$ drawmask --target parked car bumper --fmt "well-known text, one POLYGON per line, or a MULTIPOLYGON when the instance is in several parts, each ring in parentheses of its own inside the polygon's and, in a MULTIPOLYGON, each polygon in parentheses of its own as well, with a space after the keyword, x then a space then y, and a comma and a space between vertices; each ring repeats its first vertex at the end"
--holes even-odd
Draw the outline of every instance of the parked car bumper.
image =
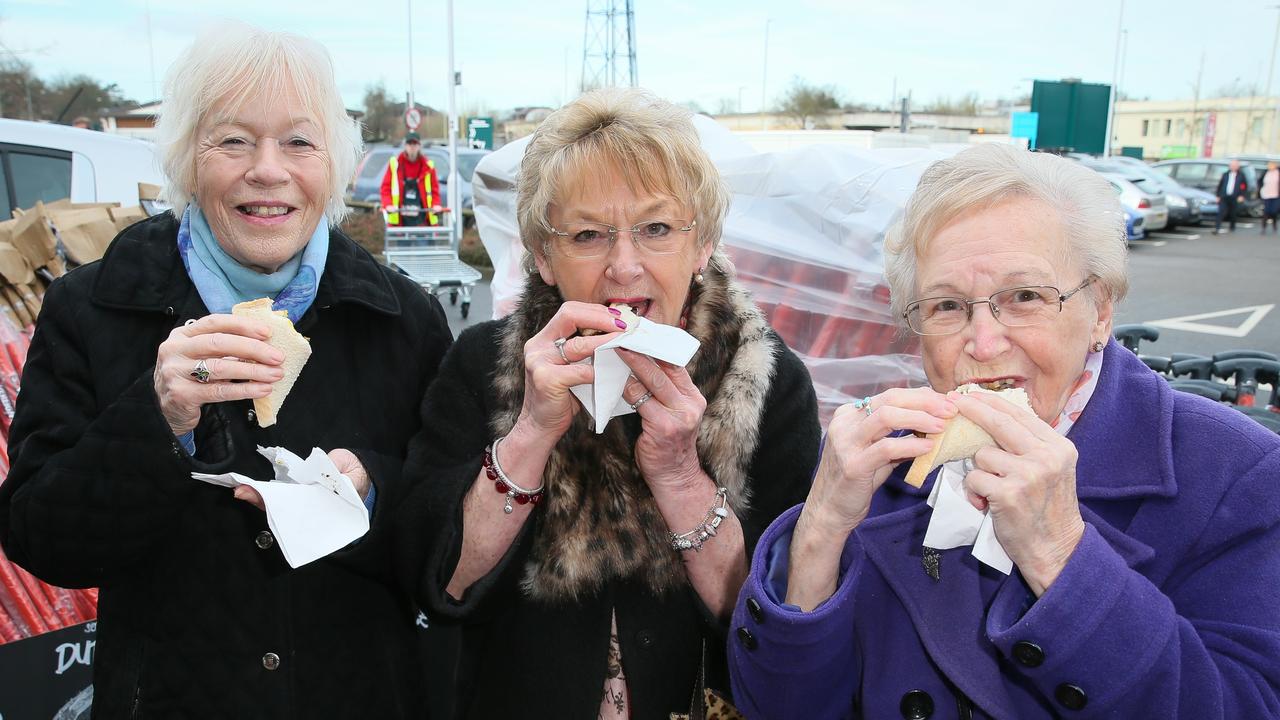
POLYGON ((1168 211, 1168 223, 1171 225, 1185 225, 1198 223, 1200 220, 1200 211, 1198 208, 1169 206, 1168 211))
POLYGON ((1168 225, 1169 219, 1169 213, 1167 208, 1155 208, 1151 209, 1143 209, 1142 212, 1144 220, 1144 229, 1148 232, 1157 231, 1163 229, 1168 225))

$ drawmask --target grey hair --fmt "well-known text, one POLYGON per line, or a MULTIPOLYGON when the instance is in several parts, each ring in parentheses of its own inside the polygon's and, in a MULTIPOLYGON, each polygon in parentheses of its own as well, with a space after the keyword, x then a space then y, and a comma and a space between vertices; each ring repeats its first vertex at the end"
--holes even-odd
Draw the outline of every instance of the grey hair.
POLYGON ((1013 198, 1031 198, 1044 203, 1058 215, 1068 240, 1067 259, 1080 264, 1082 271, 1099 279, 1090 286, 1090 294, 1102 293, 1115 303, 1123 299, 1128 290, 1126 229, 1126 216, 1110 183, 1097 173, 1075 161, 1048 154, 1032 152, 1014 146, 991 143, 976 146, 928 166, 907 203, 903 216, 887 232, 884 243, 885 273, 891 292, 891 312, 901 325, 905 308, 916 297, 916 264, 938 232, 960 216, 974 210, 988 208, 1013 198))
POLYGON ((260 96, 277 97, 292 88, 308 111, 315 114, 322 130, 324 147, 328 154, 329 194, 324 214, 335 225, 348 213, 343 194, 363 150, 359 124, 347 114, 335 81, 332 61, 326 49, 316 41, 293 34, 263 30, 241 22, 227 21, 203 32, 172 65, 166 74, 163 99, 155 131, 166 182, 160 196, 172 206, 175 215, 180 217, 196 193, 197 133, 215 108, 224 107, 232 112, 260 96))
POLYGON ((535 132, 522 159, 518 180, 517 216, 522 243, 527 251, 523 267, 529 273, 535 272, 534 255, 544 253, 551 230, 547 209, 572 183, 585 180, 591 168, 614 163, 633 187, 653 194, 670 196, 692 209, 700 243, 719 244, 730 195, 712 161, 702 148, 690 111, 639 89, 605 88, 588 92, 549 115, 535 132))

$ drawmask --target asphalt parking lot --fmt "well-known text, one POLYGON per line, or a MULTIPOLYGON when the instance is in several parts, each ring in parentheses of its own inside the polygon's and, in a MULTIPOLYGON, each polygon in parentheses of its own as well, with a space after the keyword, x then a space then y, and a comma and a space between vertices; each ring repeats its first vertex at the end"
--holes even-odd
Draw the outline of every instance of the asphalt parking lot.
POLYGON ((1246 348, 1280 353, 1280 318, 1275 311, 1280 283, 1280 237, 1273 233, 1261 236, 1258 223, 1241 223, 1234 233, 1214 235, 1212 225, 1151 233, 1147 240, 1134 243, 1130 253, 1130 293, 1117 312, 1116 324, 1142 322, 1160 327, 1160 340, 1142 345, 1142 352, 1167 356, 1175 351, 1209 355, 1229 349, 1246 348))

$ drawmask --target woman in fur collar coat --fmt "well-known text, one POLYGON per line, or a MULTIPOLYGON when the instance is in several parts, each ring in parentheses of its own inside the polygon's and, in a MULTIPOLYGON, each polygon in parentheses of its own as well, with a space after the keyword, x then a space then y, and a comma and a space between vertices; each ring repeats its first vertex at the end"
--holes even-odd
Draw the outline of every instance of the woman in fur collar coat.
POLYGON ((637 90, 591 92, 547 118, 525 150, 517 211, 529 270, 524 295, 512 317, 471 328, 457 339, 424 403, 425 429, 411 449, 410 464, 424 481, 418 499, 402 516, 408 571, 432 619, 464 622, 457 714, 470 718, 662 718, 688 712, 704 666, 706 686, 727 693, 723 634, 754 543, 772 519, 805 496, 819 441, 816 401, 807 372, 732 278, 732 265, 717 251, 728 195, 700 144, 688 112, 637 90), (636 412, 614 418, 600 435, 568 388, 593 381, 593 367, 580 362, 637 317, 686 329, 701 345, 686 368, 619 351, 632 373, 622 397, 636 412))

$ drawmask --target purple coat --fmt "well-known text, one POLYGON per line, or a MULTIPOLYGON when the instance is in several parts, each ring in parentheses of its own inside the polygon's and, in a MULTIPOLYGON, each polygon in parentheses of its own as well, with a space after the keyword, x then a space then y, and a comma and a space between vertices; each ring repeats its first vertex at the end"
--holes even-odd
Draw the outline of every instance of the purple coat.
POLYGON ((902 466, 878 493, 871 514, 846 541, 838 590, 811 614, 781 604, 790 538, 801 507, 791 509, 772 524, 755 549, 751 573, 734 612, 729 649, 735 701, 749 718, 977 718, 1106 717, 1129 718, 1260 718, 1280 715, 1280 438, 1233 409, 1172 389, 1114 340, 1107 348, 1097 390, 1069 436, 1078 448, 1077 487, 1087 531, 1058 580, 1036 601, 1016 571, 1009 577, 977 563, 967 546, 941 552, 940 580, 932 580, 921 567, 921 543, 931 510, 925 503, 930 484, 919 490, 901 482, 902 466))

